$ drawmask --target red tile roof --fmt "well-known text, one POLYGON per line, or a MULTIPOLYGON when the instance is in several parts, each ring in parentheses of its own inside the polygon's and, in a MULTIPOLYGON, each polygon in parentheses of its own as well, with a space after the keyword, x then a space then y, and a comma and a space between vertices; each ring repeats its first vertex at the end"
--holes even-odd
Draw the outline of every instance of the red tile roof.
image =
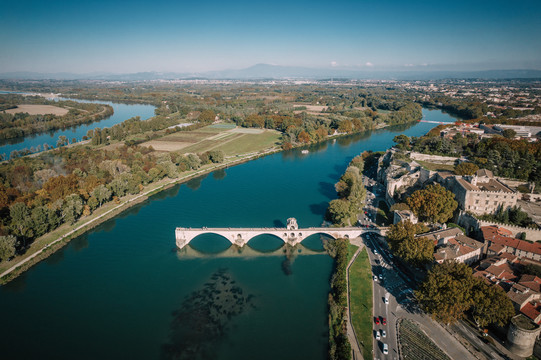
POLYGON ((531 319, 538 324, 540 324, 541 322, 541 318, 539 317, 541 313, 541 303, 540 303, 536 301, 530 301, 524 305, 520 311, 525 315, 531 319))
POLYGON ((503 229, 496 226, 496 225, 481 227, 482 234, 485 241, 489 241, 491 244, 496 244, 514 248, 519 250, 536 254, 541 254, 541 243, 536 242, 532 243, 514 238, 501 235, 503 229))

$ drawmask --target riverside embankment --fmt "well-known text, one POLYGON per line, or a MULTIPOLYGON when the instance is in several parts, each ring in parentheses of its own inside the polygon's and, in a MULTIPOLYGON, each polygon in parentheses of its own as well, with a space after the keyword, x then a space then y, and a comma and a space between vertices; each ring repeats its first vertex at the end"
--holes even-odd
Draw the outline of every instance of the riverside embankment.
MULTIPOLYGON (((190 179, 182 184, 161 184, 170 187, 154 194, 150 191, 147 199, 80 236, 0 289, 0 306, 6 310, 3 320, 8 329, 0 340, 4 358, 40 358, 71 359, 75 353, 78 358, 133 359, 172 358, 192 353, 192 358, 240 359, 257 357, 261 359, 326 359, 328 344, 328 314, 327 299, 333 260, 325 254, 305 256, 297 252, 282 257, 213 257, 212 253, 228 247, 227 240, 211 235, 198 237, 190 245, 210 255, 203 258, 183 257, 175 248, 175 227, 282 227, 288 217, 296 217, 301 227, 320 226, 328 203, 336 196, 333 186, 353 157, 365 150, 382 151, 392 146, 394 136, 401 133, 416 137, 427 132, 434 124, 418 123, 408 127, 390 128, 335 139, 309 147, 310 153, 304 156, 299 149, 267 155, 258 159, 190 179), (209 330, 204 333, 195 330, 202 328, 209 330)), ((281 240, 260 236, 247 245, 260 250, 281 248, 281 240)), ((304 245, 315 248, 320 242, 319 237, 305 240, 304 245)), ((455 121, 438 117, 441 112, 426 112, 427 117, 444 121, 455 121)))

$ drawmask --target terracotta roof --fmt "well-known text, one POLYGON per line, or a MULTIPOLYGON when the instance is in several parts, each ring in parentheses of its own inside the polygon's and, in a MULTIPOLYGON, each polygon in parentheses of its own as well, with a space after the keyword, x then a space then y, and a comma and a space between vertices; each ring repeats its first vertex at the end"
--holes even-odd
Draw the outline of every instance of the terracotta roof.
POLYGON ((520 311, 529 318, 531 319, 538 324, 540 324, 541 320, 539 317, 541 313, 541 304, 537 301, 530 301, 523 306, 520 311))
POLYGON ((534 275, 530 275, 526 274, 520 278, 519 284, 520 284, 531 289, 532 290, 537 292, 541 292, 541 278, 538 277, 534 275))
POLYGON ((481 227, 482 234, 485 241, 489 241, 493 244, 497 244, 536 254, 541 254, 541 243, 536 242, 532 243, 514 238, 503 236, 501 234, 501 229, 494 225, 492 226, 481 227))
POLYGON ((505 247, 503 245, 497 244, 491 244, 493 245, 489 246, 488 250, 492 251, 496 253, 500 253, 505 247))

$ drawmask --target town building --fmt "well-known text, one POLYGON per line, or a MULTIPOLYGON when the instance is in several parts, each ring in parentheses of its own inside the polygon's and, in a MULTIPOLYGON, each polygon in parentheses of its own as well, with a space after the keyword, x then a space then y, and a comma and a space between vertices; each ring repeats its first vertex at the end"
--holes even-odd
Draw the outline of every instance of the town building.
POLYGON ((495 225, 490 226, 485 226, 480 228, 483 239, 487 246, 487 255, 498 254, 502 252, 506 252, 514 255, 518 257, 523 257, 537 261, 541 261, 541 242, 531 242, 520 240, 510 236, 510 231, 499 227, 495 225))
POLYGON ((451 176, 446 179, 444 184, 450 191, 454 193, 460 208, 475 214, 493 213, 501 208, 504 210, 516 206, 519 194, 493 176, 492 172, 488 170, 482 169, 472 176, 451 176))

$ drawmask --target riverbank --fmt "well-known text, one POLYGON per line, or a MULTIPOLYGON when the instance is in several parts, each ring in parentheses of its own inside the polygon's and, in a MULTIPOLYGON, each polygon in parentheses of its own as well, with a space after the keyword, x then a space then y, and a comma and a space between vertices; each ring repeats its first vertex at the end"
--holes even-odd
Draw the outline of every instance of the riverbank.
POLYGON ((5 284, 14 279, 30 268, 66 245, 73 239, 83 234, 108 220, 112 219, 131 207, 143 202, 151 196, 168 189, 175 185, 184 183, 196 177, 210 173, 217 170, 241 164, 255 159, 282 151, 278 148, 273 148, 263 151, 233 156, 222 163, 205 165, 201 169, 189 171, 176 179, 164 179, 148 185, 139 195, 128 195, 120 199, 120 204, 112 201, 105 204, 90 215, 78 221, 73 225, 66 224, 35 240, 25 254, 14 258, 8 263, 0 262, 0 284, 5 284), (16 264, 11 265, 12 261, 16 264))
MULTIPOLYGON (((112 219, 133 206, 145 201, 149 196, 154 195, 175 185, 184 183, 196 177, 204 175, 216 170, 241 164, 265 156, 284 151, 278 147, 273 147, 268 149, 249 153, 233 155, 220 164, 208 164, 197 170, 188 171, 178 178, 172 179, 163 179, 144 188, 142 192, 136 195, 128 195, 120 199, 120 203, 109 202, 96 210, 90 215, 72 225, 65 224, 35 240, 25 254, 12 259, 9 263, 0 262, 0 285, 8 283, 30 268, 66 245, 73 239, 83 234, 108 220, 112 219), (11 265, 12 261, 16 264, 11 265)), ((317 143, 319 143, 351 135, 362 133, 361 131, 349 134, 344 133, 332 135, 317 143)), ((293 148, 303 148, 311 144, 298 144, 293 148)), ((77 143, 69 146, 79 146, 83 143, 77 143)), ((373 130, 365 130, 364 132, 373 130)))

